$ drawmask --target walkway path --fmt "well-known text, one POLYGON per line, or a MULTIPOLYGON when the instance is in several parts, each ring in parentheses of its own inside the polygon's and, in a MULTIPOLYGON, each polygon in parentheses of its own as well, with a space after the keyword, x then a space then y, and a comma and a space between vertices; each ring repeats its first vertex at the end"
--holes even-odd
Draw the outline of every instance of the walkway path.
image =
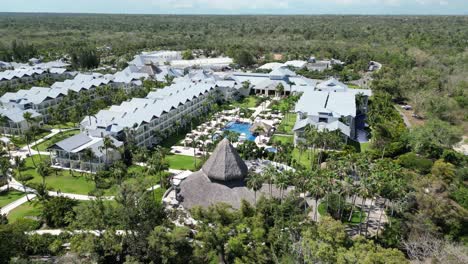
POLYGON ((29 194, 17 200, 16 200, 9 204, 5 206, 0 209, 0 214, 4 214, 8 215, 11 211, 25 203, 28 202, 28 197, 30 201, 31 200, 35 198, 37 196, 34 194, 29 194))
MULTIPOLYGON (((47 152, 39 152, 33 149, 33 145, 34 146, 43 142, 46 140, 51 138, 59 133, 71 130, 76 130, 74 129, 60 129, 62 130, 57 129, 53 129, 52 128, 51 133, 40 139, 30 143, 29 145, 31 149, 31 154, 33 155, 40 154, 44 155, 48 155, 51 153, 47 152)), ((12 157, 19 156, 23 159, 25 159, 29 153, 28 145, 27 145, 19 149, 11 151, 11 153, 12 157)))
POLYGON ((254 118, 258 116, 262 111, 266 110, 269 105, 270 105, 271 101, 269 100, 267 101, 266 101, 262 103, 258 106, 256 107, 255 111, 252 115, 253 118, 254 116, 254 118))
POLYGON ((399 107, 398 105, 394 105, 395 108, 398 112, 402 118, 407 128, 411 128, 412 126, 412 125, 408 118, 407 117, 402 111, 399 107))

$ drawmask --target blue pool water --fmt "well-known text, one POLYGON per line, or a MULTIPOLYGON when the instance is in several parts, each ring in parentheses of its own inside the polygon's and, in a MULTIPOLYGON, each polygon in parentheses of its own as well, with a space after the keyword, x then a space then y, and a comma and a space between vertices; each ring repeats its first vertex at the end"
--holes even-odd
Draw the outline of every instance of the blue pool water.
POLYGON ((224 130, 228 130, 236 132, 240 134, 244 133, 246 135, 246 139, 250 141, 255 141, 256 136, 253 135, 249 130, 252 124, 240 122, 230 122, 225 126, 224 130))

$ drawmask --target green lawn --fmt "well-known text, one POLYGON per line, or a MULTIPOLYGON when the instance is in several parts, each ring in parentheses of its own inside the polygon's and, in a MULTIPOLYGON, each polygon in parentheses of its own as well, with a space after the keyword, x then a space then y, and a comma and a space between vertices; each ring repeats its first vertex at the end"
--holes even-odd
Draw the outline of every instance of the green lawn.
POLYGON ((253 95, 246 97, 242 100, 239 102, 233 102, 232 105, 236 107, 245 108, 252 108, 257 106, 259 98, 257 96, 253 95))
POLYGON ((285 136, 279 135, 275 135, 270 139, 271 143, 281 142, 281 144, 294 144, 294 137, 292 136, 285 136))
POLYGON ((0 195, 0 207, 3 207, 19 199, 24 196, 24 193, 13 190, 11 190, 9 191, 1 192, 0 195))
POLYGON ((13 210, 8 214, 8 218, 9 222, 14 222, 20 219, 27 217, 36 217, 40 215, 41 213, 40 205, 34 205, 30 202, 27 202, 18 207, 13 210))
POLYGON ((309 150, 304 150, 301 154, 298 148, 294 148, 292 154, 293 159, 294 159, 299 162, 298 163, 307 168, 310 168, 311 166, 312 161, 316 163, 315 155, 313 154, 310 155, 310 160, 309 157, 309 150))
MULTIPOLYGON (((73 175, 71 175, 69 170, 54 170, 50 175, 46 177, 46 181, 47 187, 56 190, 60 190, 61 192, 68 193, 82 194, 87 195, 91 191, 95 189, 95 185, 94 183, 87 174, 82 174, 78 172, 73 172, 73 175)), ((49 159, 49 156, 39 155, 33 155, 35 156, 29 157, 25 160, 25 167, 22 171, 22 174, 28 174, 34 177, 29 183, 41 183, 42 179, 36 171, 32 161, 33 157, 37 165, 40 161, 38 156, 41 156, 43 160, 49 159)))
POLYGON ((287 113, 278 127, 277 132, 277 133, 284 134, 288 134, 292 135, 293 133, 293 131, 292 131, 294 127, 296 119, 296 114, 292 113, 287 113))
MULTIPOLYGON (((27 143, 25 138, 22 136, 16 136, 11 138, 12 143, 18 147, 22 147, 26 146, 27 143)), ((35 140, 38 140, 46 136, 51 133, 51 132, 47 130, 43 130, 41 131, 35 135, 35 140)))
POLYGON ((55 124, 53 124, 55 125, 47 124, 42 127, 49 129, 65 129, 76 128, 76 124, 72 122, 65 122, 67 123, 55 124))
POLYGON ((71 130, 69 131, 65 131, 58 134, 44 141, 39 144, 34 146, 34 150, 42 151, 46 151, 48 147, 52 146, 52 145, 65 139, 80 133, 80 130, 71 130))
POLYGON ((358 85, 350 83, 345 84, 351 89, 359 89, 362 88, 358 85))
MULTIPOLYGON (((166 159, 169 164, 169 168, 173 169, 182 170, 195 170, 194 159, 194 157, 181 155, 168 155, 167 154, 166 159)), ((196 158, 197 162, 197 164, 202 161, 198 158, 196 158)))

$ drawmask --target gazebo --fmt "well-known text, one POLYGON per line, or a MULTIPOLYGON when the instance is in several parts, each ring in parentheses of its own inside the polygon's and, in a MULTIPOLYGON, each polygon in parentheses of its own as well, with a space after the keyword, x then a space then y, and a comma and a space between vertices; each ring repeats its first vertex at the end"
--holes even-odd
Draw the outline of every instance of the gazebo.
MULTIPOLYGON (((254 191, 246 187, 246 178, 248 174, 248 167, 236 150, 227 139, 223 139, 218 145, 211 156, 206 162, 200 171, 196 172, 189 176, 180 183, 176 196, 182 206, 188 210, 196 206, 207 207, 222 202, 230 205, 236 209, 240 208, 242 199, 252 204, 255 204, 255 195, 254 191)), ((264 184, 262 188, 257 193, 257 197, 269 194, 268 184, 264 184)), ((273 186, 272 196, 280 197, 280 191, 273 186)))
POLYGON ((256 121, 249 129, 252 134, 253 134, 270 135, 272 131, 272 126, 260 121, 256 121))

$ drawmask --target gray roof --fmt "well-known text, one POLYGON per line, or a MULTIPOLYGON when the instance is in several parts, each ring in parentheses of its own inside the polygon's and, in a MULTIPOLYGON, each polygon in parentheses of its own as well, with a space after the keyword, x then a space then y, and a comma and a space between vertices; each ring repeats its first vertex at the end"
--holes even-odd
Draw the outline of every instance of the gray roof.
POLYGON ((28 112, 31 113, 33 118, 41 117, 41 114, 32 109, 24 110, 17 108, 0 108, 0 115, 7 117, 9 120, 15 123, 18 123, 26 120, 24 118, 24 113, 28 112))
POLYGON ((248 173, 248 169, 245 163, 239 155, 234 147, 230 143, 228 139, 223 139, 218 145, 213 152, 213 153, 203 166, 202 170, 211 180, 227 182, 230 181, 242 180, 246 177, 248 173))
MULTIPOLYGON (((51 149, 55 149, 59 148, 67 152, 73 153, 77 153, 82 151, 85 149, 91 149, 96 157, 101 157, 105 155, 101 148, 104 144, 104 139, 100 137, 95 137, 89 136, 83 132, 78 134, 57 143, 52 146, 51 149)), ((120 147, 124 144, 112 137, 108 137, 112 140, 112 142, 116 147, 120 147)))
POLYGON ((310 116, 316 116, 320 113, 324 113, 331 114, 335 117, 348 116, 356 116, 355 92, 336 92, 314 91, 306 91, 296 105, 295 111, 305 113, 310 116))
POLYGON ((348 86, 334 78, 329 79, 329 80, 319 83, 316 88, 319 90, 324 91, 344 91, 348 90, 348 86))
POLYGON ((92 138, 83 133, 79 133, 79 134, 73 136, 59 142, 54 145, 68 152, 72 152, 75 149, 92 141, 92 138))

